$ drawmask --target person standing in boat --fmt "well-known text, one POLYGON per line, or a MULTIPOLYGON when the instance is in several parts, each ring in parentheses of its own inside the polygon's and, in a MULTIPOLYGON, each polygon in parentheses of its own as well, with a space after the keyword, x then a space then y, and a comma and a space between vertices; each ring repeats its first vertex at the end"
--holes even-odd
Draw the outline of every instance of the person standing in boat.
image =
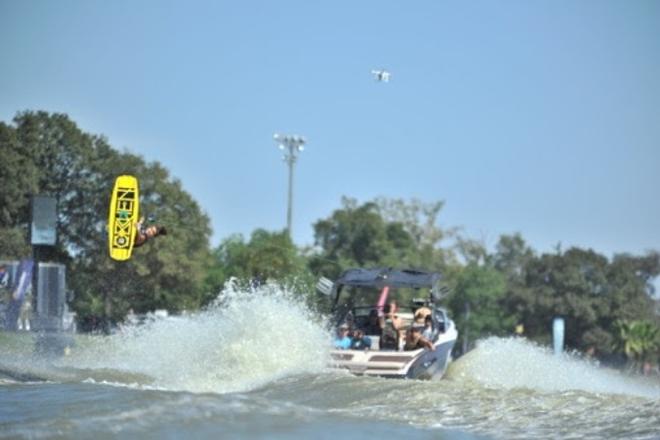
POLYGON ((397 330, 401 329, 403 325, 401 318, 397 315, 398 307, 396 301, 392 301, 388 304, 384 306, 384 314, 381 318, 381 327, 383 327, 384 321, 391 320, 397 330))
POLYGON ((396 303, 393 301, 384 307, 384 315, 382 318, 381 323, 382 335, 380 341, 380 348, 386 350, 399 350, 399 342, 401 338, 401 331, 402 323, 400 318, 396 315, 397 307, 396 303))

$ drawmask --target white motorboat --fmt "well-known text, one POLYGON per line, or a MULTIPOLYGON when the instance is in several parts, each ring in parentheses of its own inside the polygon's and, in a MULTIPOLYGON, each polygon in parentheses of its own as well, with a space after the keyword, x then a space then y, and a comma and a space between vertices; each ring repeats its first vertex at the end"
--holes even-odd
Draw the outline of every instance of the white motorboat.
POLYGON ((451 359, 451 352, 457 338, 456 326, 445 310, 437 304, 446 290, 441 286, 441 274, 411 270, 398 270, 387 268, 372 269, 351 269, 344 272, 327 293, 332 296, 334 322, 336 326, 349 325, 353 329, 365 330, 372 344, 361 349, 334 349, 331 353, 333 366, 346 369, 355 374, 396 378, 435 379, 442 377, 451 359), (403 337, 393 346, 386 347, 382 339, 383 317, 389 303, 396 302, 398 309, 396 313, 401 334, 420 324, 417 319, 424 312, 432 318, 432 332, 428 339, 434 348, 420 348, 405 352, 403 337), (378 314, 380 332, 368 321, 378 314), (428 294, 423 297, 419 296, 422 290, 428 294))

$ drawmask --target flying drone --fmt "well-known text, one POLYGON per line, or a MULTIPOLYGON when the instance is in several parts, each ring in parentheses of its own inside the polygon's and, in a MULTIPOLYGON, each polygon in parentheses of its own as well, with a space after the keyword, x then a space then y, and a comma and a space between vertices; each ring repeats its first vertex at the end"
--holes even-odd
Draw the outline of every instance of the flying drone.
POLYGON ((389 82, 390 76, 391 76, 390 72, 387 71, 383 69, 379 70, 372 70, 371 72, 374 76, 376 81, 381 82, 389 82))

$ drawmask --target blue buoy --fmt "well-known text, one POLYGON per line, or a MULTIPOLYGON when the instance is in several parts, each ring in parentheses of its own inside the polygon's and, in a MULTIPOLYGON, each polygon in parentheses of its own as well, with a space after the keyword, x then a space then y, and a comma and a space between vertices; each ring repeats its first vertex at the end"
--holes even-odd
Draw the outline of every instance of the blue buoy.
POLYGON ((565 327, 564 318, 560 317, 555 317, 553 321, 553 340, 554 352, 556 356, 563 352, 564 342, 564 337, 565 327))

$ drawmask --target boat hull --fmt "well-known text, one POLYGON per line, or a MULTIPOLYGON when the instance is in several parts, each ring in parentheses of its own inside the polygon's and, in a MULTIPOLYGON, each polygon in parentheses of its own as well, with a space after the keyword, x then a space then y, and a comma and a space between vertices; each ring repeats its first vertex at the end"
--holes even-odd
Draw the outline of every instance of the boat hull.
POLYGON ((413 351, 353 350, 333 350, 331 354, 333 361, 333 367, 346 369, 352 373, 357 375, 376 376, 390 378, 400 378, 430 380, 442 378, 451 360, 451 352, 456 341, 457 332, 453 328, 436 338, 433 350, 420 349, 413 351))

